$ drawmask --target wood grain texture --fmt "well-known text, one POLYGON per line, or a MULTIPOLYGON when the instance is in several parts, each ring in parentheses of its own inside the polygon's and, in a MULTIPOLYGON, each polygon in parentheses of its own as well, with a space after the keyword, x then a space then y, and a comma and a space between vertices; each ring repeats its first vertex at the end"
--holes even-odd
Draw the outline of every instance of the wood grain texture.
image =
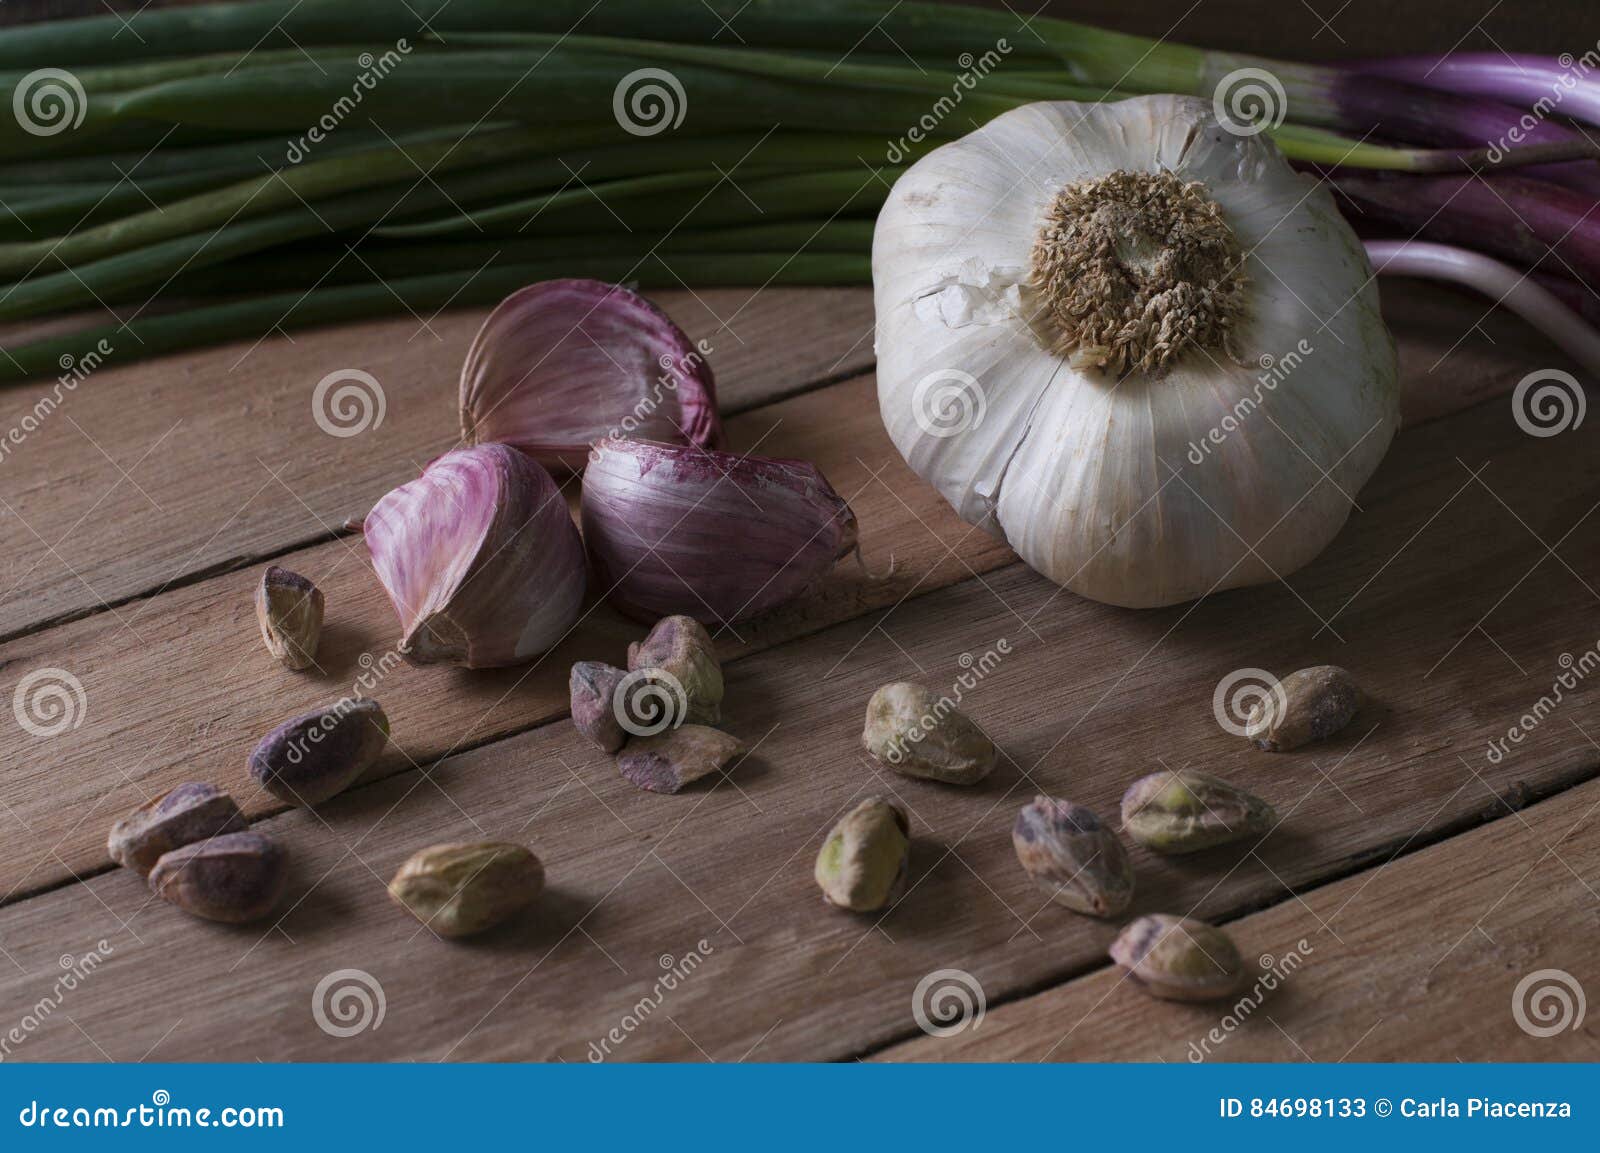
POLYGON ((922 1037, 879 1054, 882 1060, 1035 1061, 1531 1061, 1600 1059, 1600 1028, 1591 1012, 1560 1031, 1562 977, 1550 975, 1521 984, 1541 970, 1556 969, 1589 991, 1600 982, 1600 783, 1591 782, 1481 828, 1234 922, 1228 927, 1250 970, 1240 997, 1209 1006, 1152 1001, 1115 967, 989 1010, 977 1027, 944 1038, 922 1037), (1519 1026, 1514 1004, 1535 1033, 1519 1026))
MULTIPOLYGON (((255 742, 281 720, 358 690, 384 703, 397 743, 376 771, 392 773, 566 714, 568 669, 575 658, 625 663, 626 644, 644 631, 603 606, 591 612, 563 645, 525 668, 474 672, 393 665, 398 625, 360 539, 349 537, 281 557, 278 562, 314 580, 328 604, 318 670, 290 674, 271 659, 257 633, 252 598, 261 566, 252 566, 0 645, 0 686, 9 695, 33 669, 65 669, 82 684, 88 706, 81 726, 43 740, 10 723, 0 728, 0 758, 9 768, 3 797, 14 835, 0 839, 0 899, 9 899, 108 864, 103 835, 114 816, 186 779, 206 779, 232 791, 253 816, 282 806, 247 782, 243 764, 255 742)), ((874 379, 866 375, 730 419, 729 440, 737 450, 814 460, 857 513, 866 564, 888 579, 875 579, 854 562, 842 562, 804 597, 720 637, 727 655, 756 650, 995 568, 1012 557, 995 539, 960 522, 937 494, 916 480, 888 442, 876 412, 874 379)), ((277 486, 267 503, 299 505, 287 489, 277 486)))
MULTIPOLYGON (((114 349, 99 369, 67 391, 34 428, 27 424, 42 396, 56 397, 52 381, 0 388, 0 431, 23 428, 26 437, 0 457, 0 529, 8 546, 0 554, 0 636, 10 636, 49 620, 105 609, 201 574, 328 538, 347 517, 361 518, 380 495, 419 472, 422 464, 455 445, 460 431, 456 393, 463 357, 487 310, 466 308, 438 316, 378 321, 205 350, 118 368, 114 349), (329 436, 314 419, 312 397, 319 380, 339 369, 359 369, 377 378, 385 399, 382 421, 356 436, 329 436)), ((667 292, 655 298, 694 339, 708 340, 724 413, 735 414, 816 383, 862 372, 872 364, 871 298, 866 288, 813 292, 776 288, 667 292)))
POLYGON ((730 664, 725 726, 755 747, 727 781, 669 798, 638 793, 561 722, 348 793, 314 814, 296 810, 262 822, 289 844, 298 864, 294 900, 278 929, 218 929, 148 899, 137 876, 115 871, 0 909, 0 1000, 29 1004, 52 979, 56 956, 107 941, 115 954, 74 997, 71 1021, 49 1021, 15 1057, 96 1057, 86 1034, 111 1056, 282 1058, 582 1058, 654 990, 664 954, 680 960, 704 938, 705 963, 614 1047, 618 1057, 848 1057, 911 1036, 910 993, 928 971, 952 966, 975 974, 996 1002, 1096 969, 1116 928, 1049 907, 1016 866, 1008 834, 1014 810, 1036 790, 1070 797, 1109 815, 1134 776, 1191 763, 1234 779, 1276 803, 1286 823, 1252 853, 1221 849, 1188 860, 1158 861, 1139 851, 1137 912, 1180 908, 1217 920, 1301 898, 1328 919, 1313 886, 1434 841, 1600 772, 1591 719, 1600 681, 1585 681, 1497 765, 1484 746, 1532 708, 1560 672, 1559 655, 1588 651, 1600 636, 1595 433, 1587 428, 1545 441, 1518 435, 1504 407, 1491 405, 1408 433, 1362 498, 1363 510, 1325 556, 1290 582, 1151 613, 1118 610, 1072 598, 1016 565, 730 664), (387 904, 381 884, 406 855, 428 842, 480 835, 524 838, 547 861, 552 890, 534 915, 465 947, 434 941, 387 904), (964 707, 997 737, 1008 756, 983 786, 963 791, 876 774, 856 747, 864 700, 880 682, 910 676, 943 690, 1003 637, 1013 651, 964 695, 964 707), (1333 659, 1353 669, 1377 701, 1334 743, 1285 756, 1260 753, 1219 729, 1211 709, 1216 683, 1234 668, 1290 669, 1333 659), (906 802, 914 825, 913 888, 881 923, 824 908, 811 881, 811 859, 830 821, 863 793, 890 791, 906 802), (349 967, 371 972, 387 993, 383 1028, 343 1040, 323 1033, 311 1015, 311 992, 327 973, 349 967))
MULTIPOLYGON (((253 741, 280 720, 345 693, 393 644, 393 617, 358 538, 328 542, 278 559, 323 586, 330 606, 320 672, 290 677, 273 666, 255 637, 250 597, 259 569, 250 566, 0 644, 0 688, 10 692, 32 669, 61 667, 80 679, 91 703, 93 722, 45 743, 12 726, 0 730, 0 755, 17 768, 3 798, 21 829, 0 843, 0 903, 107 864, 100 824, 182 780, 200 778, 243 789, 242 764, 253 741)), ((739 448, 813 459, 858 511, 869 564, 894 576, 876 583, 844 564, 810 597, 727 639, 730 654, 766 646, 993 569, 1011 556, 984 533, 960 524, 940 498, 912 476, 883 434, 869 376, 734 417, 729 433, 739 448)), ((470 674, 398 668, 373 690, 394 719, 401 746, 379 771, 394 771, 564 715, 567 666, 576 658, 618 659, 636 630, 604 608, 586 619, 578 635, 531 670, 470 674)), ((1424 290, 1390 298, 1388 313, 1402 337, 1402 369, 1409 397, 1429 416, 1455 404, 1460 387, 1475 397, 1511 387, 1537 355, 1532 337, 1515 319, 1495 317, 1463 342, 1470 325, 1453 294, 1424 290)), ((305 532, 333 523, 332 495, 306 497, 258 466, 262 488, 240 516, 260 531, 275 516, 305 532)), ((376 489, 412 476, 430 451, 395 460, 378 444, 355 448, 390 432, 388 419, 382 428, 344 441, 314 433, 314 444, 352 453, 376 489)), ((99 532, 72 534, 109 558, 124 546, 123 526, 112 521, 99 532)), ((1520 435, 1502 406, 1482 444, 1485 453, 1520 435)), ((396 364, 391 375, 415 399, 431 395, 414 367, 396 364)), ((1469 478, 1447 459, 1444 478, 1429 493, 1441 501, 1469 478)), ((1406 475, 1412 436, 1399 440, 1383 476, 1406 475)), ((764 390, 755 364, 731 392, 751 399, 764 390)), ((799 303, 796 313, 821 317, 855 306, 799 303)), ((277 802, 251 788, 247 808, 254 814, 275 810, 277 802)), ((1392 551, 1405 542, 1398 534, 1372 547, 1392 551)), ((440 403, 428 402, 437 424, 449 420, 440 403)), ((1517 445, 1538 468, 1540 448, 1517 445)), ((412 421, 410 436, 425 436, 428 422, 412 421)), ((296 416, 309 416, 300 394, 293 400, 296 416)), ((285 422, 273 421, 266 429, 281 438, 285 422)))
MULTIPOLYGON (((1537 707, 1563 666, 1600 641, 1600 478, 1594 426, 1541 442, 1520 435, 1503 401, 1402 435, 1335 546, 1288 583, 1149 614, 1106 609, 1056 591, 950 517, 880 441, 866 378, 741 417, 734 434, 748 447, 780 409, 788 416, 761 449, 815 456, 857 507, 874 567, 892 547, 901 567, 880 586, 843 567, 813 596, 730 643, 728 727, 756 747, 729 779, 670 798, 635 792, 561 720, 570 657, 617 658, 634 629, 602 610, 528 679, 400 668, 384 680, 398 743, 372 782, 320 810, 272 814, 262 824, 292 845, 297 879, 281 923, 238 931, 185 919, 120 870, 16 900, 102 864, 105 825, 146 791, 198 776, 247 794, 242 760, 258 734, 283 715, 341 693, 394 633, 357 541, 330 541, 288 559, 331 590, 325 674, 294 678, 267 662, 247 602, 256 569, 197 577, 316 540, 450 441, 455 373, 481 311, 437 318, 438 344, 408 319, 298 336, 231 369, 242 347, 97 373, 45 431, 0 466, 0 652, 0 701, 35 667, 65 667, 83 676, 90 706, 82 728, 36 743, 0 725, 0 888, 20 885, 0 914, 0 1003, 24 1012, 52 990, 62 955, 82 956, 103 940, 110 957, 5 1059, 588 1059, 600 1043, 617 1059, 849 1057, 918 1037, 911 992, 932 969, 958 966, 979 977, 993 1005, 981 1031, 885 1050, 890 1057, 1034 1058, 1071 1031, 1053 1055, 1181 1059, 1218 1018, 1149 1002, 1102 968, 1113 928, 1049 907, 1016 868, 1007 828, 1035 786, 1113 812, 1124 785, 1143 773, 1190 763, 1231 777, 1274 800, 1288 821, 1253 853, 1222 849, 1182 862, 1139 855, 1138 912, 1173 908, 1233 922, 1247 956, 1311 942, 1310 962, 1216 1051, 1217 1058, 1595 1057, 1595 1028, 1538 1042, 1509 1023, 1510 990, 1525 971, 1555 966, 1595 988, 1597 728, 1593 685, 1586 681, 1497 764, 1485 747, 1537 707), (856 747, 865 696, 883 680, 917 676, 941 691, 1003 637, 1012 651, 963 701, 1009 754, 992 779, 968 792, 876 775, 856 747), (387 903, 382 882, 421 844, 482 835, 528 840, 548 863, 552 888, 532 915, 470 944, 438 942, 387 903), (1211 719, 1211 691, 1234 668, 1288 669, 1328 659, 1351 666, 1379 701, 1333 744, 1277 758, 1245 748, 1211 719), (894 790, 914 811, 913 889, 880 924, 823 908, 809 876, 828 823, 864 792, 894 790), (388 421, 376 436, 333 442, 308 421, 310 388, 333 367, 369 367, 390 391, 388 421), (318 1027, 312 1003, 319 981, 349 967, 368 971, 386 993, 383 1026, 342 1039, 318 1027), (661 975, 696 953, 704 962, 656 1003, 661 975), (482 747, 433 763, 457 741, 482 747)), ((1593 42, 1587 9, 1549 1, 1479 14, 1447 0, 1288 7, 1264 22, 1255 0, 1089 2, 1048 11, 1151 35, 1306 58, 1443 48, 1572 48, 1593 42)), ((1529 369, 1561 363, 1520 325, 1462 294, 1385 282, 1385 312, 1401 341, 1409 424, 1510 387, 1529 369)), ((871 363, 867 298, 807 292, 744 347, 717 342, 724 400, 753 403, 871 363)), ((103 11, 92 2, 8 0, 0 18, 103 11)), ((37 390, 0 390, 0 430, 32 408, 37 390)), ((685 294, 668 304, 697 336, 699 302, 685 294)))
MULTIPOLYGON (((360 518, 381 493, 416 474, 423 463, 456 443, 455 387, 465 349, 485 313, 475 308, 430 319, 431 335, 411 319, 368 323, 274 339, 256 349, 234 345, 117 369, 113 356, 0 458, 0 529, 9 547, 0 552, 0 636, 14 636, 47 622, 99 611, 130 618, 127 600, 332 536, 348 517, 360 518), (312 417, 311 396, 319 380, 338 367, 360 368, 376 376, 385 394, 384 423, 355 437, 325 435, 312 417)), ((869 290, 766 289, 663 294, 660 300, 693 337, 710 339, 724 412, 731 415, 822 382, 862 371, 873 363, 869 290)), ((1385 314, 1401 340, 1406 422, 1431 419, 1510 390, 1532 364, 1565 364, 1524 325, 1465 294, 1409 280, 1385 283, 1385 314)), ((0 431, 22 427, 51 384, 0 388, 0 431)))

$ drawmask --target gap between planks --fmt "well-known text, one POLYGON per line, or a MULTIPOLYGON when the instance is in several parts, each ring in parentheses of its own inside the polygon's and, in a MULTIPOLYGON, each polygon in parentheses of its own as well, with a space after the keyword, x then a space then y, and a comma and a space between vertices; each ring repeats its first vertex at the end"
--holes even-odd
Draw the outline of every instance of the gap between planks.
MULTIPOLYGON (((299 334, 296 339, 224 346, 118 368, 113 357, 68 391, 47 381, 0 388, 0 434, 26 427, 26 437, 0 457, 0 519, 10 546, 0 558, 0 635, 9 638, 158 592, 329 536, 350 516, 363 515, 383 493, 418 474, 424 463, 455 445, 459 432, 457 385, 465 352, 488 309, 470 309, 435 316, 424 330, 411 319, 378 320, 299 334), (320 380, 351 368, 371 374, 383 399, 360 415, 318 422, 311 399, 320 380), (38 420, 34 405, 55 392, 58 403, 38 420)), ((744 412, 872 369, 871 291, 770 288, 664 292, 655 297, 693 339, 707 342, 724 414, 744 412)))
MULTIPOLYGON (((242 773, 253 742, 284 718, 355 691, 357 678, 388 667, 397 625, 360 542, 343 539, 279 558, 323 587, 329 605, 317 670, 294 674, 273 663, 258 640, 252 598, 257 572, 243 569, 139 603, 129 612, 104 613, 0 647, 0 667, 68 669, 82 684, 88 705, 83 726, 46 739, 30 738, 20 727, 0 726, 0 755, 13 769, 4 800, 24 832, 0 843, 0 902, 108 864, 100 824, 184 779, 205 778, 234 793, 251 817, 282 808, 242 773)), ((878 580, 843 562, 800 598, 720 637, 723 657, 767 647, 1009 563, 1012 554, 986 534, 962 523, 934 491, 916 480, 887 441, 873 403, 873 379, 860 376, 734 417, 727 425, 731 446, 815 460, 855 510, 869 561, 878 572, 895 556, 895 573, 878 580)), ((399 665, 362 690, 385 705, 397 741, 376 769, 388 774, 561 717, 568 710, 567 669, 578 658, 624 663, 627 644, 643 631, 603 604, 592 602, 579 626, 557 649, 524 667, 476 672, 399 665)))
MULTIPOLYGON (((907 602, 886 620, 853 620, 728 665, 727 727, 758 748, 727 782, 672 799, 638 793, 565 724, 550 724, 353 792, 312 813, 291 810, 264 823, 291 844, 304 894, 282 924, 291 939, 198 924, 148 897, 136 877, 115 872, 0 910, 0 937, 25 974, 0 966, 0 1000, 26 996, 60 951, 111 931, 118 954, 74 1005, 74 1018, 113 1055, 159 1052, 311 1059, 566 1057, 574 1060, 648 988, 660 957, 704 939, 716 946, 704 979, 675 992, 666 1021, 630 1037, 622 1057, 850 1057, 905 1035, 911 989, 926 972, 955 965, 977 973, 996 1000, 1099 963, 1114 928, 1047 908, 1013 861, 1008 826, 1033 787, 1111 813, 1132 777, 1190 760, 1265 795, 1289 821, 1239 869, 1224 849, 1191 861, 1156 860, 1136 849, 1140 912, 1177 908, 1218 920, 1297 894, 1315 901, 1319 881, 1406 839, 1472 821, 1595 772, 1595 747, 1572 720, 1591 710, 1600 686, 1586 684, 1504 764, 1484 765, 1481 744, 1535 701, 1575 636, 1600 637, 1600 611, 1573 571, 1545 555, 1530 531, 1587 557, 1600 539, 1600 521, 1584 518, 1598 469, 1589 432, 1542 442, 1507 438, 1508 414, 1481 409, 1416 432, 1369 488, 1356 523, 1290 589, 1275 585, 1149 614, 1108 609, 1062 593, 1017 564, 907 602), (1008 759, 982 787, 963 791, 876 775, 855 749, 863 703, 877 683, 911 674, 939 687, 1003 635, 1016 649, 971 695, 970 712, 999 738, 1008 759), (431 941, 385 902, 381 881, 419 844, 481 835, 526 839, 548 862, 553 892, 533 918, 464 948, 431 941), (1220 732, 1210 712, 1211 690, 1227 670, 1254 665, 1283 671, 1332 656, 1354 669, 1381 704, 1329 745, 1275 757, 1220 732), (809 861, 826 826, 864 790, 895 791, 914 814, 913 890, 880 926, 820 907, 809 861), (389 992, 384 1029, 336 1043, 316 1028, 307 1004, 320 977, 347 966, 371 971, 389 992), (1493 448, 1498 499, 1465 476, 1493 448), (282 1022, 265 1040, 240 1032, 243 1020, 282 1022), (1322 635, 1314 614, 1333 615, 1344 644, 1322 635), (189 1008, 172 1037, 170 1005, 189 1008), (1505 675, 1512 657, 1529 673, 1505 675), (1015 625, 1032 618, 1038 639, 1015 625)), ((29 1040, 37 1057, 83 1056, 87 1044, 70 1031, 29 1040)))
POLYGON ((1039 1060, 1284 1061, 1311 1060, 1595 1060, 1600 1057, 1600 1033, 1567 1011, 1567 1030, 1532 1014, 1532 989, 1573 983, 1592 990, 1600 979, 1600 896, 1590 879, 1600 880, 1600 839, 1595 828, 1600 786, 1591 778, 1476 828, 1318 886, 1227 924, 1245 962, 1245 977, 1238 994, 1198 1006, 1151 1000, 1110 963, 1088 974, 993 1004, 978 1025, 941 1039, 910 1030, 905 1039, 864 1056, 885 1061, 1039 1060), (1329 934, 1311 903, 1338 917, 1350 906, 1367 905, 1368 919, 1329 934), (1536 1031, 1519 1027, 1516 1005, 1536 1031), (1404 1019, 1408 1028, 1397 1034, 1393 1022, 1404 1019))
MULTIPOLYGON (((248 575, 243 570, 149 600, 158 610, 155 622, 92 619, 0 648, 0 664, 61 666, 81 672, 92 699, 123 722, 100 735, 71 733, 48 745, 22 744, 7 759, 23 768, 13 811, 30 836, 0 843, 0 903, 109 865, 95 826, 183 779, 202 775, 236 791, 252 816, 279 810, 278 803, 247 783, 241 792, 238 769, 207 768, 219 759, 242 766, 250 736, 347 688, 358 656, 382 651, 393 629, 391 612, 365 565, 346 540, 292 558, 329 591, 331 612, 324 656, 334 675, 315 678, 285 675, 256 650, 248 575), (151 734, 163 703, 149 700, 152 683, 194 730, 185 738, 182 724, 151 734), (47 831, 37 838, 25 816, 43 823, 47 831), (138 742, 135 758, 126 749, 129 735, 138 742), (78 816, 72 828, 56 809, 78 816), (145 632, 159 637, 146 653, 145 632)), ((857 506, 868 548, 896 555, 901 569, 893 581, 860 583, 848 569, 835 570, 812 595, 751 626, 752 648, 762 648, 966 579, 976 579, 1009 559, 1009 552, 957 521, 941 499, 906 470, 878 424, 869 377, 853 377, 844 383, 762 407, 729 422, 735 445, 814 459, 857 506)), ((523 671, 475 676, 443 670, 400 670, 374 695, 384 700, 399 733, 441 727, 463 732, 456 744, 425 745, 411 750, 421 764, 460 748, 476 747, 565 714, 565 667, 569 660, 610 656, 617 664, 634 627, 601 609, 580 635, 549 658, 521 697, 506 701, 507 689, 520 685, 523 671)), ((1400 456, 1419 444, 1415 430, 1401 440, 1381 476, 1393 476, 1400 456)), ((1487 412, 1475 418, 1489 446, 1505 439, 1487 412)), ((411 757, 400 752, 387 757, 380 773, 406 768, 411 757)), ((1446 474, 1467 475, 1440 453, 1446 474)), ((1472 482, 1445 478, 1443 493, 1472 482)), ((1348 548, 1356 533, 1350 529, 1339 539, 1348 548)), ((21 735, 0 732, 0 745, 21 735)), ((1519 461, 1533 450, 1524 442, 1519 461)))

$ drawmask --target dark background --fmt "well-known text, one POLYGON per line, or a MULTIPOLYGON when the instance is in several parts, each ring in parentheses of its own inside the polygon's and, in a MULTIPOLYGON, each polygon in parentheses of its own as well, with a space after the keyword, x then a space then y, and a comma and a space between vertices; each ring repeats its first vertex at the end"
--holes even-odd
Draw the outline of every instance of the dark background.
MULTIPOLYGON (((1026 20, 1035 12, 1150 36, 1164 36, 1186 43, 1294 58, 1325 59, 1384 53, 1466 50, 1583 54, 1600 40, 1600 8, 1591 0, 1225 0, 1053 0, 1039 7, 1039 0, 986 0, 985 7, 1008 8, 1026 20)), ((146 8, 178 6, 195 0, 0 0, 0 26, 34 20, 104 14, 110 9, 130 15, 146 8)))

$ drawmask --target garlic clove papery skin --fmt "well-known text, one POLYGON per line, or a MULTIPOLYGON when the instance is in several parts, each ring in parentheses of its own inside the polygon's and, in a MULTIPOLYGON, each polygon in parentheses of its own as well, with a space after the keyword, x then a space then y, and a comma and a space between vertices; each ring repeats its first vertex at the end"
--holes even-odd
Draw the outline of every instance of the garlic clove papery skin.
POLYGON ((475 668, 520 664, 556 645, 577 622, 587 582, 583 546, 560 489, 543 466, 517 450, 501 444, 486 444, 449 452, 429 464, 421 477, 387 493, 366 517, 364 532, 374 568, 401 620, 400 653, 415 664, 443 663, 475 668))
MULTIPOLYGON (((996 531, 1030 566, 1067 588, 1103 602, 1136 607, 1162 606, 1285 576, 1314 558, 1338 531, 1399 426, 1397 368, 1393 341, 1382 321, 1370 263, 1326 189, 1293 170, 1264 135, 1237 136, 1217 123, 1209 101, 1153 95, 1098 105, 1051 103, 1018 108, 920 159, 896 184, 876 224, 873 258, 880 411, 890 436, 913 469, 935 486, 967 521, 996 531), (1099 368, 1077 350, 1061 354, 1032 261, 1042 224, 1062 189, 1121 171, 1199 183, 1238 242, 1245 277, 1241 308, 1223 346, 1185 348, 1160 370, 1099 368)), ((1145 256, 1129 242, 1129 263, 1145 256)))
POLYGON ((582 471, 592 442, 617 435, 714 447, 723 441, 712 371, 701 351, 663 311, 628 288, 587 279, 564 279, 534 284, 508 296, 486 319, 468 351, 459 385, 463 443, 506 443, 523 450, 551 470, 582 471))
POLYGON ((857 545, 856 517, 813 464, 804 461, 763 458, 613 437, 596 445, 583 481, 582 524, 598 590, 628 615, 646 620, 682 613, 709 624, 730 624, 752 617, 796 596, 857 545))

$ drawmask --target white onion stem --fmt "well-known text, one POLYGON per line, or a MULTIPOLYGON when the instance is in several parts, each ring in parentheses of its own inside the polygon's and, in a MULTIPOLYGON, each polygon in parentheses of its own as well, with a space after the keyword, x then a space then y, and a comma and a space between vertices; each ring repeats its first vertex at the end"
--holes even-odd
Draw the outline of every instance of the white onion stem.
POLYGON ((1521 317, 1581 365, 1585 371, 1600 379, 1600 334, 1547 289, 1509 265, 1471 251, 1440 244, 1414 241, 1368 240, 1364 245, 1377 273, 1451 281, 1477 290, 1521 317))

